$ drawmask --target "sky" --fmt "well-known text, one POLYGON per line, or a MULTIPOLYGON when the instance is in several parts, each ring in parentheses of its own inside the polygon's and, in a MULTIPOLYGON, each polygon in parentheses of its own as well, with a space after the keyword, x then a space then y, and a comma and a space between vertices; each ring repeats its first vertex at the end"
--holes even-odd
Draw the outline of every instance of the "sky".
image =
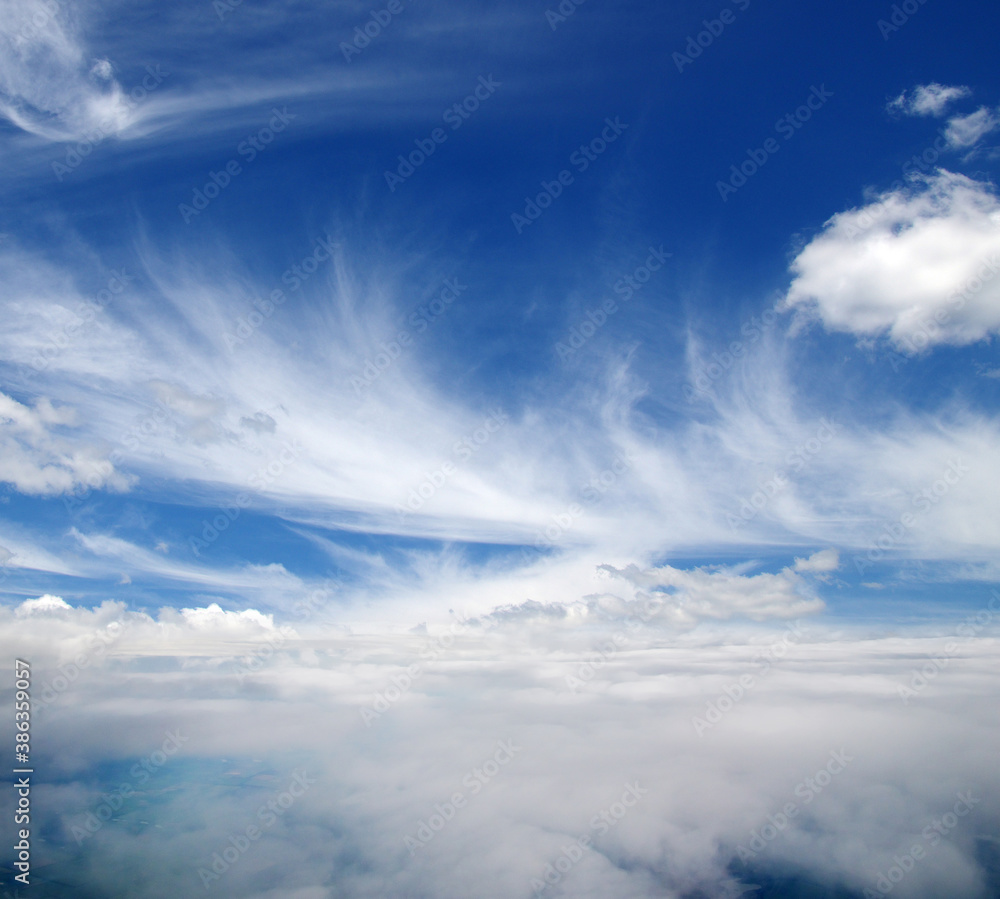
POLYGON ((987 4, 933 0, 814 7, 786 2, 342 2, 215 0, 169 4, 3 0, 0 26, 0 642, 31 669, 34 780, 30 887, 0 855, 8 895, 68 896, 411 897, 983 897, 1000 896, 995 653, 1000 602, 1000 194, 1000 84, 995 63, 999 14, 987 4))

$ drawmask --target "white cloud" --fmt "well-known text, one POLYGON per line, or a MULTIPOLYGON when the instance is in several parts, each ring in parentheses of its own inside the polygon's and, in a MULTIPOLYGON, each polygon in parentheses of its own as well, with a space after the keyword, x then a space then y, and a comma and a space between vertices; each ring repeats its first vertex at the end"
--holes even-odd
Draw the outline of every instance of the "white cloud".
POLYGON ((985 339, 1000 329, 1000 203, 989 185, 940 169, 936 175, 915 178, 911 186, 881 195, 864 207, 835 214, 794 260, 791 267, 795 275, 784 302, 784 308, 795 308, 819 318, 828 329, 867 337, 886 334, 902 352, 914 353, 938 343, 961 345, 985 339))
POLYGON ((986 134, 1000 127, 1000 118, 995 111, 986 107, 982 107, 975 112, 964 116, 956 116, 949 119, 945 132, 945 137, 951 147, 958 149, 965 149, 973 146, 986 134))
POLYGON ((1000 817, 988 798, 1000 788, 994 757, 997 729, 988 696, 995 683, 997 604, 980 610, 987 630, 955 637, 964 613, 926 633, 876 637, 826 629, 748 628, 664 638, 663 630, 636 629, 615 643, 621 625, 581 627, 556 647, 525 638, 531 630, 515 619, 487 631, 468 626, 446 640, 444 631, 364 638, 321 627, 276 633, 252 620, 240 631, 217 613, 152 619, 114 605, 20 617, 0 608, 0 651, 32 658, 35 693, 51 698, 37 758, 56 784, 33 804, 54 877, 72 871, 76 886, 101 895, 188 895, 202 868, 258 819, 257 810, 304 770, 311 784, 210 886, 219 897, 273 897, 277 877, 286 896, 338 894, 358 899, 390 895, 496 899, 534 895, 531 884, 551 867, 562 874, 544 895, 643 899, 738 895, 742 886, 794 877, 821 892, 860 894, 916 842, 929 850, 893 889, 893 896, 975 899, 987 894, 983 846, 1000 835, 1000 817), (72 834, 122 781, 140 792, 79 846, 72 834), (923 832, 970 792, 975 805, 931 847, 923 832), (411 853, 404 841, 459 792, 466 802, 434 821, 431 839, 411 853), (567 864, 559 861, 566 847, 583 834, 594 840, 567 864), (486 767, 501 740, 515 746, 511 761, 486 767), (154 760, 168 732, 180 736, 180 751, 154 760), (764 828, 791 803, 795 812, 777 835, 764 828), (639 785, 638 800, 615 808, 627 784, 639 785), (138 761, 153 758, 149 778, 129 775, 138 761), (917 676, 930 659, 943 660, 923 686, 917 676), (71 681, 67 673, 82 651, 90 655, 71 681), (384 698, 369 728, 360 714, 384 698), (130 877, 138 864, 149 875, 144 882, 130 877))
POLYGON ((226 611, 214 603, 204 608, 185 608, 179 613, 186 623, 196 630, 241 631, 262 629, 274 630, 273 616, 263 614, 253 609, 241 611, 226 611))
POLYGON ((71 612, 73 608, 60 597, 47 594, 35 599, 23 601, 15 610, 15 614, 20 617, 37 614, 49 615, 54 612, 71 612))
POLYGON ((839 552, 834 549, 827 549, 818 552, 807 558, 796 558, 794 564, 794 571, 821 573, 827 573, 838 569, 840 565, 839 552))
MULTIPOLYGON (((134 268, 154 283, 130 285, 127 320, 116 301, 38 376, 58 407, 77 411, 74 450, 104 438, 125 457, 119 466, 133 475, 169 483, 176 499, 216 510, 188 534, 151 533, 141 546, 87 529, 42 539, 48 555, 95 576, 198 583, 224 596, 292 588, 294 579, 233 566, 218 570, 190 558, 190 539, 211 540, 216 519, 245 491, 255 514, 278 514, 296 533, 367 585, 385 620, 408 603, 464 605, 470 595, 499 607, 531 597, 569 604, 605 589, 592 575, 600 563, 647 568, 665 552, 749 544, 800 552, 803 546, 862 547, 922 489, 958 454, 974 473, 894 544, 898 553, 952 553, 972 561, 1000 546, 998 524, 989 507, 997 487, 989 474, 996 452, 982 436, 994 432, 988 422, 942 414, 928 421, 900 417, 879 434, 869 432, 863 410, 845 411, 828 427, 812 410, 829 408, 827 397, 806 392, 794 373, 782 317, 711 385, 716 398, 697 406, 695 420, 663 424, 643 415, 644 385, 619 357, 567 390, 512 398, 507 422, 465 459, 454 445, 480 428, 490 411, 438 386, 429 375, 436 349, 415 334, 413 345, 358 397, 350 384, 408 305, 399 282, 410 268, 386 253, 372 263, 367 286, 350 266, 369 261, 363 250, 342 253, 318 270, 302 291, 316 291, 302 307, 303 321, 282 305, 232 350, 224 340, 252 307, 247 296, 267 296, 272 284, 261 284, 235 259, 214 245, 168 263, 151 252, 134 268), (470 564, 456 552, 412 549, 401 557, 347 547, 330 530, 344 527, 376 534, 403 533, 439 540, 540 543, 520 571, 470 564), (401 516, 396 508, 419 488, 430 494, 411 515, 401 516), (438 489, 427 479, 447 463, 456 468, 438 489), (118 351, 107 353, 101 325, 118 351), (153 548, 163 541, 177 548, 169 554, 153 548)), ((27 285, 7 311, 1 340, 34 347, 50 326, 34 319, 31 311, 94 276, 82 263, 76 278, 12 251, 12 271, 27 285)), ((942 266, 959 266, 977 244, 968 236, 997 210, 982 185, 965 181, 964 194, 953 185, 935 187, 945 200, 926 201, 929 224, 944 216, 947 199, 963 229, 942 266)), ((988 314, 994 279, 939 328, 972 326, 988 314)), ((832 226, 802 256, 816 275, 818 244, 853 253, 850 237, 832 226)), ((888 195, 885 215, 892 220, 912 220, 922 192, 888 195)), ((35 556, 0 532, 22 566, 35 556)), ((887 226, 880 238, 889 248, 909 233, 887 226)), ((918 267, 909 257, 892 270, 909 279, 918 267)), ((439 281, 424 271, 419 279, 430 292, 439 281)), ((878 224, 855 240, 861 246, 882 226, 878 224)), ((841 260, 828 260, 830 279, 841 260)))
POLYGON ((908 115, 927 116, 941 116, 945 110, 953 101, 969 96, 971 92, 967 86, 946 86, 936 83, 917 86, 911 93, 903 92, 888 104, 889 110, 896 110, 908 115))
POLYGON ((683 570, 667 566, 645 570, 632 566, 619 570, 609 566, 601 566, 639 589, 653 591, 656 599, 663 601, 656 618, 674 625, 690 627, 702 620, 727 620, 739 616, 759 621, 775 618, 791 618, 818 613, 825 608, 823 601, 813 594, 796 570, 823 570, 814 568, 800 568, 797 564, 795 569, 788 567, 775 574, 766 572, 747 576, 738 570, 723 568, 712 570, 705 568, 683 570))
POLYGON ((110 80, 113 75, 113 67, 108 59, 100 59, 94 61, 90 73, 103 80, 110 80))
POLYGON ((47 495, 65 493, 81 487, 125 490, 130 482, 94 447, 71 439, 59 430, 78 426, 79 419, 74 409, 66 406, 55 408, 47 398, 38 399, 34 407, 26 406, 0 392, 0 482, 10 483, 18 490, 26 494, 47 495))
POLYGON ((69 17, 55 0, 10 0, 4 3, 0 26, 0 114, 25 131, 53 141, 78 140, 99 127, 104 135, 116 133, 129 123, 129 110, 109 61, 103 58, 89 63, 80 37, 69 23, 69 17))
MULTIPOLYGON (((247 564, 237 568, 223 568, 168 558, 160 551, 146 549, 121 538, 106 534, 81 532, 74 526, 69 529, 68 536, 89 555, 90 565, 96 560, 117 568, 123 563, 129 566, 131 572, 157 576, 163 579, 237 591, 271 591, 277 596, 284 591, 295 590, 301 586, 301 581, 278 563, 258 564, 247 564)), ((200 527, 191 535, 200 538, 206 533, 200 527)), ((227 521, 226 516, 219 516, 227 521)))

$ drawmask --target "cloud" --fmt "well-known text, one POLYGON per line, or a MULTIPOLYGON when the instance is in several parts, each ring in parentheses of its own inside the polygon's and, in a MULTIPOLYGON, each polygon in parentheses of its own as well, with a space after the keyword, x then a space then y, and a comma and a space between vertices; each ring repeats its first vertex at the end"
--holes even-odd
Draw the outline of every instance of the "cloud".
POLYGON ((114 465, 100 454, 97 448, 65 436, 60 430, 78 425, 79 420, 75 410, 67 406, 54 407, 47 398, 39 399, 33 407, 26 406, 0 392, 0 482, 9 483, 23 493, 37 495, 53 495, 69 492, 81 486, 125 491, 129 485, 130 479, 115 469, 114 465))
POLYGON ((0 27, 0 114, 25 131, 52 141, 78 140, 94 129, 100 129, 103 134, 113 134, 125 128, 129 121, 129 109, 120 86, 114 78, 112 65, 106 58, 89 62, 81 38, 56 0, 27 0, 19 3, 5 3, 0 27))
POLYGON ((807 558, 796 558, 794 564, 794 570, 801 572, 828 573, 838 569, 840 565, 839 552, 835 549, 826 549, 818 552, 807 558))
POLYGON ((989 799, 1000 786, 990 751, 996 729, 987 695, 995 679, 997 601, 975 613, 888 637, 812 622, 809 629, 751 626, 673 636, 645 625, 615 642, 620 624, 577 629, 556 646, 525 640, 526 624, 517 620, 396 635, 351 635, 319 625, 273 630, 253 614, 200 610, 154 619, 109 603, 94 610, 54 608, 22 616, 0 608, 0 651, 32 659, 34 695, 51 699, 44 708, 46 737, 34 751, 37 769, 48 772, 32 792, 33 824, 46 835, 46 876, 71 885, 75 894, 152 896, 204 893, 198 869, 216 872, 212 895, 250 899, 336 894, 355 899, 392 895, 452 899, 522 896, 735 897, 751 885, 805 884, 815 892, 861 895, 917 844, 926 850, 894 883, 893 895, 978 899, 995 891, 1000 816, 989 799), (305 788, 281 798, 297 774, 305 788), (92 813, 100 826, 76 839, 92 813))
MULTIPOLYGON (((238 611, 226 611, 214 603, 205 608, 185 608, 180 611, 180 615, 184 622, 196 630, 202 631, 206 630, 227 632, 231 631, 242 632, 274 629, 273 616, 263 614, 253 609, 238 611)), ((165 611, 165 615, 172 619, 172 613, 165 611)))
POLYGON ((60 597, 47 594, 35 599, 23 601, 15 610, 15 614, 20 617, 37 614, 48 615, 58 612, 72 612, 73 608, 60 597))
POLYGON ((259 433, 276 433, 277 423, 274 418, 267 414, 262 412, 258 412, 252 417, 240 417, 240 425, 249 430, 259 433))
POLYGON ((705 619, 721 620, 742 617, 757 621, 773 618, 789 618, 818 613, 825 608, 822 600, 813 595, 797 571, 829 571, 838 564, 835 551, 832 557, 828 554, 818 553, 802 563, 797 559, 794 568, 788 567, 775 574, 765 573, 746 575, 735 569, 721 568, 715 571, 704 568, 682 570, 668 566, 645 570, 630 566, 623 570, 602 566, 604 570, 621 578, 640 589, 653 591, 664 604, 656 618, 682 626, 692 626, 705 619))
POLYGON ((899 111, 907 115, 922 116, 941 116, 945 110, 953 101, 967 97, 972 93, 967 86, 946 86, 936 83, 918 86, 909 93, 904 91, 887 105, 890 110, 899 111))
POLYGON ((827 329, 868 337, 886 334, 898 349, 911 354, 936 344, 964 345, 985 339, 1000 330, 1000 204, 990 185, 940 169, 935 175, 915 177, 909 186, 882 194, 865 206, 835 214, 791 262, 794 276, 782 308, 793 308, 820 319, 827 329))
POLYGON ((83 533, 74 526, 69 529, 68 536, 82 549, 88 553, 91 564, 96 560, 117 568, 123 563, 130 566, 131 575, 153 575, 164 580, 182 582, 238 591, 271 591, 278 597, 283 591, 294 590, 301 586, 301 581, 278 563, 260 564, 246 564, 237 568, 223 568, 167 558, 161 550, 150 550, 118 537, 100 533, 83 533))
POLYGON ((952 117, 948 121, 944 136, 952 148, 963 149, 974 146, 986 134, 1000 127, 1000 118, 995 110, 982 107, 970 115, 952 117))
MULTIPOLYGON (((970 88, 963 86, 945 86, 934 83, 916 87, 910 92, 905 91, 888 103, 887 108, 891 111, 913 116, 927 116, 942 117, 953 102, 971 95, 970 88)), ((953 116, 948 119, 944 134, 947 145, 953 149, 967 149, 974 146, 986 134, 1000 127, 1000 119, 997 111, 984 106, 970 114, 953 116)))

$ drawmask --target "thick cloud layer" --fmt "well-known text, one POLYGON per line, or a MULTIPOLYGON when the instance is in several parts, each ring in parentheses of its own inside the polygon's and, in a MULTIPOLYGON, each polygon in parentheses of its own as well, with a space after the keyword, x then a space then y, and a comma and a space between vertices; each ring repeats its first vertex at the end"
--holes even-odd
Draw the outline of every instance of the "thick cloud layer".
POLYGON ((36 842, 34 895, 116 896, 349 897, 696 897, 806 895, 806 884, 865 897, 890 884, 893 896, 966 899, 995 895, 998 777, 994 761, 1000 744, 992 708, 1000 598, 987 596, 978 615, 898 636, 837 632, 814 618, 767 627, 731 626, 727 636, 698 629, 681 636, 635 608, 570 626, 558 615, 463 621, 408 635, 365 636, 318 624, 326 610, 306 607, 292 628, 252 611, 192 610, 150 618, 109 603, 93 611, 73 609, 50 596, 4 614, 3 651, 30 657, 39 705, 34 729, 36 842))

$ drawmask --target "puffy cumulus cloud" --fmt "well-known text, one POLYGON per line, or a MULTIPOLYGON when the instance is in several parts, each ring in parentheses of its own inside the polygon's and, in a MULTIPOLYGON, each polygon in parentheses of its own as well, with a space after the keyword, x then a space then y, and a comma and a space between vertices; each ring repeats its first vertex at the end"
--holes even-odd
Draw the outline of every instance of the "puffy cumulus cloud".
POLYGON ((110 461, 103 458, 96 448, 60 435, 56 429, 78 425, 78 419, 74 410, 65 406, 56 408, 44 397, 31 408, 0 392, 0 482, 8 483, 25 494, 50 495, 68 492, 80 486, 125 490, 129 485, 129 479, 116 470, 110 461))
POLYGON ((60 597, 46 594, 36 599, 26 600, 16 607, 15 613, 18 617, 22 617, 41 613, 47 615, 57 612, 71 612, 73 608, 60 597))
MULTIPOLYGON (((45 595, 13 606, 0 606, 0 629, 17 632, 16 641, 10 645, 35 668, 36 708, 43 709, 92 688, 100 689, 99 682, 114 660, 127 660, 133 671, 144 669, 149 659, 198 657, 204 664, 219 665, 238 656, 256 658, 264 647, 270 654, 276 641, 285 641, 298 634, 288 624, 276 627, 273 616, 254 609, 224 610, 219 604, 181 609, 163 608, 153 615, 129 608, 124 602, 109 599, 91 608, 72 606, 59 596, 45 595)), ((325 602, 327 591, 316 591, 306 601, 300 601, 295 615, 301 619, 316 615, 325 602)))
POLYGON ((49 140, 62 141, 78 139, 98 128, 102 134, 117 133, 129 123, 129 106, 114 75, 111 63, 107 59, 89 60, 80 39, 67 14, 56 0, 6 0, 0 21, 0 114, 25 131, 49 140))
POLYGON ((837 569, 839 562, 836 551, 825 550, 805 560, 798 559, 793 567, 787 567, 776 573, 743 574, 740 570, 728 568, 683 570, 667 566, 645 570, 632 566, 619 570, 609 566, 601 567, 637 588, 654 591, 663 604, 656 617, 681 626, 692 626, 705 619, 725 620, 736 617, 744 617, 757 621, 773 618, 791 618, 823 611, 824 602, 812 593, 807 582, 795 572, 827 572, 837 569))
POLYGON ((940 169, 935 175, 915 177, 910 185, 878 196, 869 205, 835 214, 794 259, 791 268, 795 276, 782 305, 820 319, 826 328, 868 337, 886 334, 902 352, 914 353, 934 344, 964 345, 984 339, 1000 329, 1000 203, 989 185, 940 169))
MULTIPOLYGON (((586 632, 556 648, 525 642, 519 621, 483 630, 463 623, 418 634, 349 636, 319 626, 261 641, 252 667, 240 642, 210 657, 195 626, 176 636, 153 665, 128 648, 131 630, 49 710, 35 752, 34 825, 46 836, 44 876, 80 895, 212 895, 223 897, 546 897, 726 897, 795 880, 801 892, 859 897, 885 879, 903 899, 983 899, 996 893, 999 774, 994 763, 1000 739, 993 709, 1000 596, 972 616, 942 623, 935 633, 882 636, 785 626, 741 628, 671 637, 642 626, 616 642, 614 629, 586 632)), ((0 649, 11 652, 39 627, 30 619, 0 629, 0 649)), ((51 682, 57 669, 39 660, 32 669, 36 682, 51 682)), ((57 650, 68 636, 49 637, 57 650)))
POLYGON ((803 572, 828 573, 837 570, 840 565, 839 552, 833 548, 820 551, 806 558, 796 558, 794 562, 794 570, 803 572))
POLYGON ((925 85, 919 85, 909 92, 905 91, 888 103, 888 108, 892 111, 896 111, 915 116, 941 116, 949 105, 954 101, 968 96, 972 93, 967 86, 943 86, 937 82, 925 85))
POLYGON ((945 136, 951 147, 958 149, 964 149, 974 146, 986 134, 1000 127, 1000 121, 996 110, 992 110, 986 107, 981 107, 976 112, 963 116, 956 116, 949 119, 945 132, 945 136))
POLYGON ((188 625, 198 630, 211 629, 219 629, 227 631, 266 630, 274 630, 273 615, 265 615, 253 609, 238 611, 225 611, 215 602, 204 608, 186 608, 181 610, 180 615, 188 625))

